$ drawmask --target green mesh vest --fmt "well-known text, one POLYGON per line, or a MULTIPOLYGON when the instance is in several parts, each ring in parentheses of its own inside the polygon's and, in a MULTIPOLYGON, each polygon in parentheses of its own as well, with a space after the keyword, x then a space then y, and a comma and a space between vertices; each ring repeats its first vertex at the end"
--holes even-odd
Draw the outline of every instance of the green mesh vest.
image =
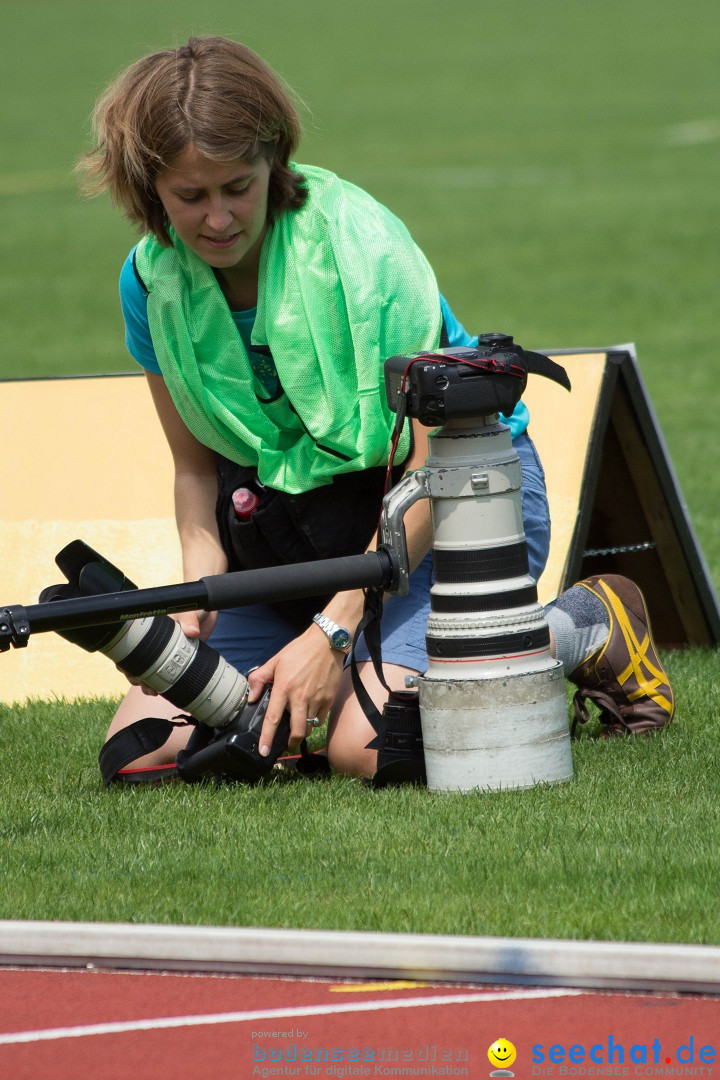
MULTIPOLYGON (((383 361, 392 355, 437 348, 441 321, 438 289, 432 270, 403 224, 367 193, 324 170, 308 166, 295 167, 307 180, 308 199, 302 209, 281 214, 268 231, 261 252, 257 314, 252 335, 253 345, 270 347, 283 392, 275 401, 266 402, 212 268, 177 239, 173 248, 162 247, 154 237, 146 236, 137 247, 136 267, 148 291, 148 321, 158 362, 180 416, 196 439, 237 463, 255 467, 263 484, 294 494, 329 483, 333 476, 387 463, 394 417, 384 395, 383 361)), ((410 435, 405 427, 397 460, 407 453, 410 435)))

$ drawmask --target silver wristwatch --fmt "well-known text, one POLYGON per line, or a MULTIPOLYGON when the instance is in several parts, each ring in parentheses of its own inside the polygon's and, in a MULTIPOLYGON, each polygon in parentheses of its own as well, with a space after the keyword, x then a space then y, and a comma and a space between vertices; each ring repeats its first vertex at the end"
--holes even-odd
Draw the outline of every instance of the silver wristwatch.
POLYGON ((345 653, 348 649, 352 640, 350 632, 322 614, 316 614, 312 619, 323 631, 327 635, 330 647, 335 650, 345 653))

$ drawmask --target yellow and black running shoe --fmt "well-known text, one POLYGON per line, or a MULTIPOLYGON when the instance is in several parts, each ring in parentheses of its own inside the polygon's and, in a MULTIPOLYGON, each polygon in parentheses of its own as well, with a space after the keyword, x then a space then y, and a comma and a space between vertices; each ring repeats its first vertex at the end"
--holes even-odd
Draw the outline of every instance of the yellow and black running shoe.
POLYGON ((675 699, 668 677, 659 659, 651 634, 648 611, 641 591, 633 582, 621 575, 595 575, 576 584, 591 591, 603 604, 609 616, 609 635, 604 645, 567 676, 578 688, 574 698, 573 734, 578 723, 584 723, 589 719, 588 702, 592 701, 599 710, 603 736, 649 733, 660 730, 669 724, 675 712, 675 699))

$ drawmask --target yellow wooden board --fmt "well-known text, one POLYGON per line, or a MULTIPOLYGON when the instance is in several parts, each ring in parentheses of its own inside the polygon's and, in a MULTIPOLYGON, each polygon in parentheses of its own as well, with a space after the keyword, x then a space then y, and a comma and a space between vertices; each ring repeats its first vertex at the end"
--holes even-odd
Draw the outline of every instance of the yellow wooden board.
MULTIPOLYGON (((83 539, 127 573, 142 588, 181 581, 180 553, 173 520, 171 459, 143 376, 122 375, 95 377, 2 382, 0 388, 5 455, 0 483, 0 605, 36 603, 41 589, 64 579, 53 562, 56 552, 74 539, 83 539)), ((584 466, 606 359, 605 353, 559 356, 573 383, 572 395, 548 380, 531 376, 525 397, 531 412, 531 434, 538 447, 548 481, 553 532, 549 564, 539 586, 543 603, 557 595, 580 503, 584 466)), ((34 634, 27 649, 13 649, 0 656, 0 701, 121 695, 128 684, 105 657, 86 653, 52 633, 34 634)))
MULTIPOLYGON (((73 539, 83 539, 110 559, 141 587, 172 583, 182 580, 179 547, 175 531, 172 504, 172 462, 143 376, 132 375, 8 382, 0 383, 0 396, 6 455, 0 474, 0 605, 36 603, 42 587, 65 580, 53 561, 56 553, 73 539)), ((0 654, 0 699, 4 702, 123 694, 128 684, 104 656, 86 653, 53 633, 35 634, 26 648, 0 654)))
POLYGON ((551 545, 547 565, 537 587, 541 603, 546 604, 562 591, 565 566, 583 495, 583 482, 607 359, 606 352, 555 356, 556 360, 566 368, 572 385, 570 393, 554 382, 541 377, 530 377, 524 399, 530 411, 529 433, 536 445, 546 476, 551 522, 551 545))

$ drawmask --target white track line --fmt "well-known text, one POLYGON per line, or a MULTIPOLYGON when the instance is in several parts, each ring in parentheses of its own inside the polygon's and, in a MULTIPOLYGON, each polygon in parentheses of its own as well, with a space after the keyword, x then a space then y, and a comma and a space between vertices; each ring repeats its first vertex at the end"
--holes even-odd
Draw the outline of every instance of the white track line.
POLYGON ((171 1017, 16 1032, 0 1035, 0 1045, 5 1045, 84 1037, 199 1026, 350 1013, 471 1003, 578 995, 584 991, 568 989, 539 989, 467 994, 450 994, 434 996, 355 1002, 344 1004, 289 1007, 260 1011, 250 1011, 171 1017))

